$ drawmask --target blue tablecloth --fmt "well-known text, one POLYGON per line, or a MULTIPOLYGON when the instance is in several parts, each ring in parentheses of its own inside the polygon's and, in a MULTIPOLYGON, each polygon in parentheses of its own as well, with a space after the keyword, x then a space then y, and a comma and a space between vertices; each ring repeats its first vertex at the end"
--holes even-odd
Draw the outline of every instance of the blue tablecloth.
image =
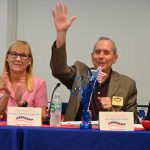
POLYGON ((0 127, 0 150, 149 150, 150 148, 150 131, 101 131, 97 129, 85 130, 81 130, 76 128, 72 129, 64 128, 59 128, 37 127, 14 127, 7 126, 3 127, 0 127))
POLYGON ((26 128, 24 131, 24 150, 136 150, 134 149, 139 150, 137 149, 144 150, 149 150, 150 148, 150 132, 148 131, 134 131, 126 132, 116 131, 118 132, 112 131, 101 131, 94 129, 90 130, 70 129, 50 128, 26 128))
POLYGON ((4 126, 0 126, 0 150, 17 150, 19 149, 18 144, 19 146, 17 127, 10 127, 4 126))

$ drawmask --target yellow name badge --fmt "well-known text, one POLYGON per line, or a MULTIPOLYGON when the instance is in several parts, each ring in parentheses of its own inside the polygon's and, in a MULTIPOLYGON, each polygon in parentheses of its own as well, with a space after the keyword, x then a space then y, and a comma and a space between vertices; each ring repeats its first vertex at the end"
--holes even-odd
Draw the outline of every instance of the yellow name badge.
POLYGON ((123 97, 113 96, 112 101, 112 105, 115 106, 123 106, 123 97))

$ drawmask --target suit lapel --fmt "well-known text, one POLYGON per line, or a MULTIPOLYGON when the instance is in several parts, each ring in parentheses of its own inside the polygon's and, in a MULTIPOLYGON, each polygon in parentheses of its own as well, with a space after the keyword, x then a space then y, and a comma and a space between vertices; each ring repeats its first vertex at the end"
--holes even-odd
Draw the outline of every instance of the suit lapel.
POLYGON ((119 82, 118 84, 119 78, 119 77, 117 73, 113 71, 112 71, 109 85, 108 96, 109 97, 115 96, 119 87, 119 82))

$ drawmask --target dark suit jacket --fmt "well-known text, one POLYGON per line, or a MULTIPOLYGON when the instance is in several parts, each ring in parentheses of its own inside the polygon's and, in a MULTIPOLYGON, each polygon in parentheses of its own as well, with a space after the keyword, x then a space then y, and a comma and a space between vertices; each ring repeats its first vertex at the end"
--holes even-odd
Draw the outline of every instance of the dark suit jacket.
MULTIPOLYGON (((51 66, 53 76, 60 80, 70 91, 71 92, 65 116, 64 121, 71 121, 75 120, 76 115, 78 111, 80 104, 81 97, 80 96, 80 92, 77 88, 79 84, 79 80, 78 79, 85 75, 86 72, 88 72, 89 68, 88 66, 81 62, 77 61, 74 65, 70 66, 67 65, 67 60, 66 47, 65 45, 62 47, 58 49, 55 48, 55 42, 52 48, 52 55, 50 63, 50 68, 51 66)), ((112 71, 112 72, 109 85, 108 93, 108 97, 113 98, 111 97, 116 96, 123 97, 123 106, 119 107, 116 107, 112 108, 116 111, 119 111, 134 112, 134 117, 135 123, 138 123, 137 110, 137 92, 136 85, 135 81, 127 76, 118 73, 114 71, 112 71)))

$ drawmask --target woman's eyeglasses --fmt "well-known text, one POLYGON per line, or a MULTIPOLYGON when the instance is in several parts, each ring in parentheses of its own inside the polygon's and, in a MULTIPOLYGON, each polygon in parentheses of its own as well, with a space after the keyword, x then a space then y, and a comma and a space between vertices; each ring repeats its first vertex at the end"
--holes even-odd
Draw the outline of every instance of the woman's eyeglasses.
POLYGON ((19 54, 15 52, 10 52, 8 53, 12 59, 15 59, 19 57, 17 56, 19 56, 21 60, 26 60, 30 58, 32 56, 24 54, 19 54))

